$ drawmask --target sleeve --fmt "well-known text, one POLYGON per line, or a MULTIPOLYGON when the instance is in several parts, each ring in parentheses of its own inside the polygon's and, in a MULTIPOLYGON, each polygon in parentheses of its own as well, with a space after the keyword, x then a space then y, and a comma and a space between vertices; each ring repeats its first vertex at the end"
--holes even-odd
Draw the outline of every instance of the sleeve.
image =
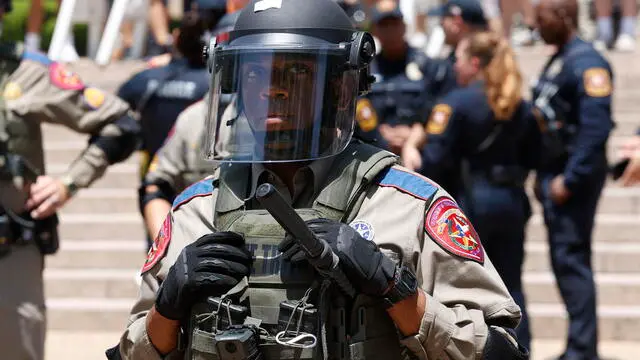
POLYGON ((404 339, 403 343, 421 359, 445 359, 458 360, 492 358, 502 358, 491 352, 486 345, 489 340, 490 328, 500 328, 500 333, 512 343, 517 343, 508 332, 518 325, 521 313, 489 259, 485 257, 484 250, 477 234, 470 222, 452 199, 440 189, 427 211, 425 219, 423 245, 417 267, 417 275, 427 298, 426 309, 418 334, 404 339), (487 357, 485 351, 492 354, 487 357))
POLYGON ((109 165, 125 160, 135 149, 140 131, 139 123, 131 116, 129 106, 119 98, 94 87, 85 85, 79 77, 60 63, 52 62, 48 64, 43 64, 33 61, 23 61, 17 72, 12 75, 13 80, 21 86, 23 93, 19 102, 16 106, 18 112, 25 117, 38 121, 59 124, 79 133, 90 135, 89 145, 71 165, 64 176, 70 180, 79 188, 84 188, 103 175, 109 165))
POLYGON ((141 95, 136 88, 136 84, 140 82, 139 75, 135 75, 125 83, 118 89, 117 96, 123 100, 129 105, 131 109, 137 109, 137 100, 141 95))
POLYGON ((168 184, 174 193, 185 183, 181 180, 181 174, 185 172, 186 161, 185 157, 187 140, 185 137, 187 129, 183 128, 187 119, 180 115, 176 123, 162 146, 155 155, 149 167, 149 170, 145 177, 144 181, 145 185, 149 185, 154 184, 158 185, 162 183, 168 184))
POLYGON ((598 62, 586 58, 581 60, 578 64, 583 70, 578 72, 579 77, 574 80, 577 84, 578 102, 577 100, 578 128, 574 144, 574 149, 564 170, 565 184, 570 191, 574 191, 580 187, 601 162, 600 160, 605 151, 605 146, 610 133, 614 125, 612 118, 612 97, 613 89, 612 72, 607 64, 598 62))
POLYGON ((178 209, 172 210, 168 215, 148 254, 147 259, 141 271, 141 282, 139 296, 131 310, 127 327, 120 339, 119 349, 123 360, 140 360, 183 359, 185 354, 177 350, 163 357, 157 351, 149 339, 146 329, 146 317, 155 302, 156 294, 164 278, 184 247, 204 235, 213 232, 213 218, 211 202, 212 196, 199 197, 194 195, 191 202, 186 203, 178 209))
POLYGON ((381 135, 378 128, 379 122, 378 114, 370 99, 363 97, 357 99, 356 110, 356 119, 357 125, 354 131, 354 137, 358 138, 365 142, 373 144, 378 147, 385 149, 387 149, 388 145, 385 139, 381 135))
POLYGON ((464 119, 455 101, 449 96, 434 106, 430 115, 425 128, 427 135, 427 140, 422 152, 423 158, 423 167, 421 173, 431 179, 438 183, 445 182, 445 176, 458 167, 459 159, 458 144, 464 119))

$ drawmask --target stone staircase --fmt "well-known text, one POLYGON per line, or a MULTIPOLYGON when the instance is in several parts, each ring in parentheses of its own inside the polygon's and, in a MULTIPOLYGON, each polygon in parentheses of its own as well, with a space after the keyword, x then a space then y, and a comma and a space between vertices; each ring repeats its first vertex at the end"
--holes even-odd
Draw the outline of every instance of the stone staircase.
MULTIPOLYGON (((80 191, 61 213, 61 249, 58 254, 47 258, 45 278, 50 331, 120 331, 125 326, 129 309, 137 295, 136 277, 145 257, 145 244, 142 222, 137 209, 136 189, 138 185, 137 172, 137 156, 109 169, 105 177, 97 182, 91 189, 80 191)), ((640 187, 627 190, 609 182, 604 191, 596 221, 594 252, 593 259, 597 274, 601 340, 640 341, 640 241, 640 187)), ((535 214, 530 221, 528 228, 526 271, 524 277, 534 335, 538 339, 563 339, 566 332, 565 312, 560 300, 550 268, 545 231, 540 214, 540 207, 534 202, 535 214)), ((612 54, 611 58, 616 74, 615 111, 617 126, 609 145, 613 160, 614 149, 640 125, 640 91, 633 86, 640 81, 640 68, 635 68, 634 55, 612 54)), ((45 136, 46 159, 50 173, 60 174, 85 145, 86 139, 62 128, 46 125, 45 136)), ((87 81, 112 91, 131 74, 140 68, 140 63, 119 63, 102 70, 83 60, 74 66, 87 81)), ((519 51, 521 66, 528 79, 539 72, 546 57, 542 46, 519 51)))

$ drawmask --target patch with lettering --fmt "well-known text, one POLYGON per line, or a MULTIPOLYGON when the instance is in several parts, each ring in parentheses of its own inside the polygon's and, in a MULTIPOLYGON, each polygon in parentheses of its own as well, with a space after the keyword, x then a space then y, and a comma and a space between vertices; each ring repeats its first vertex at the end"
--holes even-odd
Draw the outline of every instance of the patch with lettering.
POLYGON ((441 247, 450 254, 484 264, 484 251, 477 233, 468 219, 452 199, 445 197, 441 197, 435 201, 427 213, 425 223, 425 230, 430 237, 441 247))
POLYGON ((63 64, 59 63, 52 63, 49 68, 50 80, 54 86, 64 90, 80 90, 84 88, 84 85, 82 81, 76 73, 66 68, 63 64))
POLYGON ((608 71, 604 68, 590 68, 584 72, 583 76, 584 86, 586 92, 589 96, 596 97, 605 97, 611 95, 612 91, 612 84, 610 76, 608 71))
POLYGON ((147 258, 141 270, 141 274, 145 273, 153 267, 159 260, 163 258, 169 245, 171 238, 172 222, 171 218, 171 214, 168 214, 163 223, 161 228, 148 252, 147 258))
POLYGON ((11 81, 13 82, 8 82, 3 91, 3 97, 7 100, 15 100, 21 97, 23 93, 21 88, 19 84, 15 82, 11 81))
POLYGON ((86 105, 91 109, 95 110, 99 108, 104 104, 105 98, 105 93, 101 90, 91 87, 86 87, 83 93, 83 100, 86 105))
POLYGON ((359 234, 365 239, 371 241, 374 239, 375 233, 372 225, 369 223, 365 221, 361 220, 356 220, 351 223, 350 226, 351 227, 359 234))
POLYGON ((367 132, 374 130, 378 124, 378 120, 376 111, 369 100, 365 98, 358 100, 356 108, 356 120, 358 124, 362 131, 367 132))
POLYGON ((442 134, 446 129, 450 118, 452 113, 452 109, 449 105, 445 104, 438 104, 433 109, 428 121, 426 128, 427 133, 437 135, 442 134))

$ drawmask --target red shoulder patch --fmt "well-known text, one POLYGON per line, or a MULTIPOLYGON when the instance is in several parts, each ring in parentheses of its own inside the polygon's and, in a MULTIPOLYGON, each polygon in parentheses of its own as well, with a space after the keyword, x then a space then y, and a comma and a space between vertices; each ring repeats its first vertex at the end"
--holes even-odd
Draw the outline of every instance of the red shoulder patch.
POLYGON ((66 68, 63 64, 57 63, 52 63, 49 67, 50 80, 52 84, 61 89, 66 90, 81 90, 85 87, 82 81, 78 75, 72 71, 66 68))
POLYGON ((172 227, 171 214, 168 214, 163 223, 161 228, 150 249, 148 253, 147 258, 141 270, 141 274, 145 273, 153 267, 165 254, 171 239, 171 233, 172 227))
POLYGON ((425 223, 425 229, 428 234, 434 241, 446 251, 457 256, 484 264, 484 251, 477 233, 468 219, 452 199, 445 197, 441 197, 435 201, 427 213, 425 223))

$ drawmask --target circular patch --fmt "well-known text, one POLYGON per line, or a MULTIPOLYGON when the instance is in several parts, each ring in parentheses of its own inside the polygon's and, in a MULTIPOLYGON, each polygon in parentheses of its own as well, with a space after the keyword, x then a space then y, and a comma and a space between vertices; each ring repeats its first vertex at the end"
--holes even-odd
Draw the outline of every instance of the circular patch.
POLYGON ((441 134, 445 131, 452 113, 452 109, 449 105, 445 104, 437 104, 434 108, 428 121, 426 129, 427 133, 436 135, 441 134))
POLYGON ((424 76, 418 65, 414 62, 410 62, 406 67, 405 70, 405 74, 409 80, 414 81, 421 81, 424 77, 424 76))
POLYGON ((372 225, 365 221, 361 220, 357 220, 353 222, 349 225, 365 239, 371 241, 374 239, 375 233, 373 228, 372 225))
POLYGON ((427 214, 425 222, 425 230, 430 237, 440 246, 446 251, 454 255, 484 264, 484 251, 479 239, 478 235, 468 219, 452 199, 445 197, 441 197, 431 206, 427 214))
POLYGON ((91 109, 95 110, 101 107, 105 100, 105 96, 104 92, 95 88, 89 87, 84 89, 83 96, 83 100, 91 109))
POLYGON ((17 99, 22 96, 22 90, 20 86, 20 85, 15 82, 9 82, 5 87, 3 93, 3 97, 7 100, 13 100, 17 99))
POLYGON ((358 124, 362 131, 367 132, 371 131, 375 129, 378 123, 377 114, 371 103, 368 99, 364 98, 358 100, 356 108, 356 120, 358 124))
POLYGON ((77 74, 68 69, 63 65, 59 63, 52 63, 49 68, 49 73, 52 84, 61 89, 66 90, 80 90, 85 86, 77 74))

